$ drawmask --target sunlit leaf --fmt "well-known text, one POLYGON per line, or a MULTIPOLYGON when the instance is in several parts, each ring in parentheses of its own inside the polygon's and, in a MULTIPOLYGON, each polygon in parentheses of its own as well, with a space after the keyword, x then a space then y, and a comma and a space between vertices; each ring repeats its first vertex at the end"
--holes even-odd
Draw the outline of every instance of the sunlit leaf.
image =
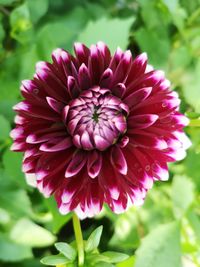
POLYGON ((122 19, 117 18, 113 19, 101 18, 100 20, 93 22, 88 23, 87 27, 82 31, 78 37, 78 41, 82 42, 89 46, 98 42, 98 41, 102 41, 106 43, 108 45, 112 52, 114 52, 118 46, 123 49, 127 49, 126 48, 128 44, 128 39, 130 27, 133 23, 134 22, 134 18, 122 19))
POLYGON ((63 242, 57 242, 59 243, 55 243, 55 246, 57 250, 67 258, 72 261, 76 258, 76 254, 77 254, 74 248, 68 244, 63 242))
POLYGON ((32 221, 26 218, 23 218, 18 221, 14 226, 11 231, 10 236, 11 239, 20 244, 32 247, 43 247, 48 246, 54 243, 55 239, 55 235, 54 237, 49 231, 42 227, 36 224, 32 221))
POLYGON ((103 226, 99 226, 99 227, 95 229, 89 237, 87 241, 86 242, 85 247, 85 251, 88 252, 95 250, 98 246, 100 242, 101 234, 102 236, 103 226))
POLYGON ((122 253, 111 251, 105 251, 107 252, 103 252, 101 255, 105 256, 107 258, 106 262, 107 261, 111 263, 116 263, 124 261, 128 259, 130 257, 127 255, 122 253))
POLYGON ((54 266, 59 266, 59 265, 68 263, 69 261, 66 257, 60 254, 56 255, 53 255, 45 257, 41 260, 41 263, 45 265, 54 266))
POLYGON ((52 196, 51 198, 45 199, 45 202, 47 206, 53 217, 52 224, 52 230, 54 233, 58 233, 61 228, 71 219, 72 215, 72 213, 70 213, 64 216, 59 213, 57 205, 55 200, 52 196))
POLYGON ((32 257, 32 253, 30 247, 26 246, 20 245, 10 240, 4 236, 0 234, 0 260, 3 261, 9 262, 18 261, 28 258, 30 258, 32 257))
POLYGON ((172 191, 172 197, 174 212, 174 216, 177 218, 179 218, 183 216, 183 215, 187 210, 193 201, 195 196, 194 193, 194 186, 191 180, 188 178, 184 176, 176 176, 173 178, 172 191))
POLYGON ((166 224, 158 227, 145 237, 141 245, 136 252, 136 258, 135 267, 174 267, 182 267, 181 261, 181 257, 180 234, 180 228, 177 222, 166 224))
POLYGON ((10 124, 9 123, 6 119, 6 118, 1 115, 0 116, 0 140, 3 140, 9 137, 10 128, 10 124))

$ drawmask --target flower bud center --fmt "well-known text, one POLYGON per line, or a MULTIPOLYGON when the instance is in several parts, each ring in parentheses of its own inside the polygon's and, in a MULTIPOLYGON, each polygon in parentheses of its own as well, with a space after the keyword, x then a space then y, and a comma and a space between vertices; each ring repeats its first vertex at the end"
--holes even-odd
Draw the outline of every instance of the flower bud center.
POLYGON ((126 118, 128 112, 128 108, 120 99, 115 96, 111 95, 109 90, 100 88, 98 87, 94 87, 89 90, 83 91, 78 98, 72 100, 69 104, 69 110, 66 123, 68 131, 72 137, 74 145, 80 149, 89 150, 97 149, 101 151, 106 149, 118 141, 119 137, 123 135, 126 131, 127 127, 126 118))

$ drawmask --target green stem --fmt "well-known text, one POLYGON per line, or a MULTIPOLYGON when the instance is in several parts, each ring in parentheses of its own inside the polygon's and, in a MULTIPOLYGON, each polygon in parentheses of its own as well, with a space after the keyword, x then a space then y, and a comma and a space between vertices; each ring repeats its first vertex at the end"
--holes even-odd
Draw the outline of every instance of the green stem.
POLYGON ((78 266, 81 267, 83 266, 84 262, 84 245, 82 233, 81 228, 80 221, 78 217, 74 212, 73 215, 73 224, 74 230, 76 241, 78 253, 78 266))
POLYGON ((190 122, 188 126, 191 127, 200 127, 200 119, 193 119, 191 120, 190 121, 190 122))

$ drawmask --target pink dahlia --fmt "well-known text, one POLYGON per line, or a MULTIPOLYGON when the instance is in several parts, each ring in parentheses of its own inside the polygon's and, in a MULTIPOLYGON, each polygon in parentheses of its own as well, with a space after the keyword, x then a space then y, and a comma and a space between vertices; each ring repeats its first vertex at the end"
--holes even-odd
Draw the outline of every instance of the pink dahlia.
POLYGON ((61 213, 65 214, 73 210, 81 217, 95 215, 101 211, 104 202, 116 213, 124 212, 130 204, 141 204, 145 198, 146 192, 152 187, 154 180, 168 180, 168 172, 167 163, 183 159, 190 143, 183 131, 188 122, 187 118, 178 111, 180 100, 177 93, 170 90, 170 83, 165 77, 163 72, 155 70, 147 64, 147 56, 145 52, 134 59, 130 51, 123 52, 119 47, 113 56, 107 46, 101 42, 88 48, 82 44, 78 43, 74 44, 75 56, 62 49, 56 49, 52 55, 53 63, 39 62, 36 66, 36 73, 33 79, 22 81, 21 90, 24 100, 16 105, 14 109, 18 114, 15 119, 16 127, 11 133, 14 143, 12 147, 14 151, 24 152, 23 169, 27 176, 35 176, 37 188, 47 197, 54 195, 61 213))

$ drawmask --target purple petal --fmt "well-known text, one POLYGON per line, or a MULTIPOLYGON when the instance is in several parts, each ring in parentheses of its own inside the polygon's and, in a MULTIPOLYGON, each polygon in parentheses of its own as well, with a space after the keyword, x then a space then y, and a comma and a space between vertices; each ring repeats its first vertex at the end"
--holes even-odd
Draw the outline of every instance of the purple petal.
POLYGON ((72 142, 71 137, 66 137, 68 138, 65 138, 60 141, 58 141, 60 139, 56 139, 58 142, 57 141, 57 145, 54 140, 54 139, 53 139, 48 142, 41 145, 39 149, 42 151, 49 152, 54 152, 61 151, 67 149, 71 147, 73 143, 72 142))
POLYGON ((87 158, 85 154, 85 153, 82 152, 77 150, 74 154, 66 169, 65 173, 65 177, 68 178, 75 175, 79 173, 84 166, 87 160, 87 158))
POLYGON ((128 126, 131 130, 131 128, 143 129, 148 127, 152 125, 158 120, 159 116, 154 114, 145 114, 143 115, 138 115, 132 116, 128 118, 128 126))
POLYGON ((102 137, 98 135, 94 135, 94 140, 96 148, 100 150, 100 151, 104 151, 106 148, 110 146, 110 143, 102 137))
POLYGON ((94 178, 98 176, 102 166, 102 156, 99 152, 95 151, 92 151, 88 158, 87 168, 88 174, 91 178, 94 178))
POLYGON ((125 175, 127 174, 127 163, 123 153, 121 149, 120 148, 115 146, 115 147, 112 148, 111 153, 111 162, 116 170, 122 174, 125 175))

